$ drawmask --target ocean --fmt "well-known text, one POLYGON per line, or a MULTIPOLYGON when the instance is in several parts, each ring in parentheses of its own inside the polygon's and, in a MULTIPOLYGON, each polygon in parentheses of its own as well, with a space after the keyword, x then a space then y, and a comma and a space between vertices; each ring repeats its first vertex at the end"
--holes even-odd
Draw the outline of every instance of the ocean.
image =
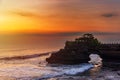
MULTIPOLYGON (((49 65, 45 60, 46 58, 50 56, 52 52, 57 51, 62 48, 64 48, 64 45, 67 40, 73 40, 78 37, 80 36, 78 35, 71 36, 65 35, 66 36, 51 35, 47 36, 35 35, 24 36, 20 35, 19 36, 13 35, 15 36, 1 36, 0 43, 0 75, 1 79, 0 80, 7 80, 11 79, 16 80, 44 80, 42 79, 50 80, 52 78, 60 76, 73 76, 79 73, 79 74, 94 67, 94 65, 87 63, 80 64, 76 65, 49 65), (19 59, 21 55, 23 57, 32 55, 36 55, 38 54, 44 54, 46 55, 35 56, 29 58, 23 59, 19 59), (44 53, 49 53, 47 54, 44 53), (14 57, 19 57, 17 58, 14 57), (8 59, 9 58, 11 59, 8 59)), ((108 34, 104 35, 96 35, 97 38, 104 43, 119 43, 120 40, 119 35, 111 35, 108 34)))

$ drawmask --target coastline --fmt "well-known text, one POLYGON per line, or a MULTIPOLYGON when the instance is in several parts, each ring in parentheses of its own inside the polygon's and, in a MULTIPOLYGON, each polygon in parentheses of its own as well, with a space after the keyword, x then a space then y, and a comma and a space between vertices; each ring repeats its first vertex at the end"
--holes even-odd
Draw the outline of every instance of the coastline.
POLYGON ((120 78, 120 68, 118 68, 116 67, 117 70, 114 69, 116 68, 111 68, 105 67, 101 66, 103 67, 95 67, 82 73, 78 75, 72 76, 67 76, 57 77, 49 79, 43 79, 46 80, 119 80, 120 78))
MULTIPOLYGON (((36 76, 30 77, 25 77, 17 78, 6 76, 0 76, 1 79, 0 80, 119 80, 120 76, 120 68, 118 66, 114 67, 110 66, 104 66, 104 65, 100 67, 95 67, 85 71, 85 72, 74 75, 69 76, 71 75, 65 75, 53 77, 44 79, 41 79, 40 75, 35 77, 36 76)), ((106 65, 108 65, 107 63, 106 65)), ((120 67, 120 64, 119 65, 120 67)))
MULTIPOLYGON (((54 77, 45 79, 41 79, 40 76, 34 77, 26 77, 17 79, 13 77, 1 76, 0 77, 1 79, 0 80, 119 80, 120 76, 120 63, 118 63, 112 62, 114 63, 103 62, 103 66, 90 69, 84 72, 73 76, 65 75, 54 77)), ((46 52, 48 53, 43 53, 31 55, 21 56, 7 58, 3 58, 0 60, 6 60, 4 61, 12 60, 10 61, 15 60, 26 60, 34 58, 39 58, 39 57, 48 55, 53 53, 55 52, 46 52)))
POLYGON ((35 58, 48 55, 54 52, 45 52, 47 53, 42 53, 30 55, 18 56, 8 57, 0 58, 0 60, 23 60, 28 59, 35 58))

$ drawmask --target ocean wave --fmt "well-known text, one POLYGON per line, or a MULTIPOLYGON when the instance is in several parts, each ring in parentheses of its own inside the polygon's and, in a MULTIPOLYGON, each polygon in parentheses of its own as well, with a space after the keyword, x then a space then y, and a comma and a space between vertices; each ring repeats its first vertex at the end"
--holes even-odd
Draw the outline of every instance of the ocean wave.
POLYGON ((43 53, 30 55, 19 56, 7 57, 0 58, 0 60, 18 60, 25 59, 36 58, 42 56, 49 55, 51 53, 47 52, 49 53, 43 53))
POLYGON ((53 67, 47 66, 43 67, 39 67, 34 65, 30 65, 26 64, 27 65, 17 65, 4 68, 0 68, 0 76, 6 76, 18 79, 19 80, 19 79, 23 80, 27 78, 29 79, 34 77, 35 79, 35 77, 41 79, 47 79, 59 76, 66 75, 75 75, 79 73, 81 73, 93 67, 93 65, 91 64, 83 64, 77 65, 71 66, 73 65, 69 66, 65 65, 66 66, 53 67))
POLYGON ((79 73, 81 73, 94 67, 94 65, 86 63, 87 64, 73 65, 68 65, 64 66, 66 65, 59 67, 52 67, 50 70, 53 72, 51 73, 52 72, 48 73, 49 70, 48 69, 46 73, 48 74, 43 74, 45 75, 41 76, 40 80, 41 79, 51 78, 64 75, 75 75, 79 73))

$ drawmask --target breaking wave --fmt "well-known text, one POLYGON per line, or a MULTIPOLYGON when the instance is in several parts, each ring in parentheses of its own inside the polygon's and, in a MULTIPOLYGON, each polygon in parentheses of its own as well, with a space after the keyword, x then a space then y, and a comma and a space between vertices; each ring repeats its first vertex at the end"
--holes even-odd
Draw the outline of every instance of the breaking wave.
POLYGON ((75 66, 70 65, 66 65, 54 67, 46 66, 40 66, 40 67, 38 66, 25 64, 23 65, 17 65, 4 68, 0 68, 0 76, 6 76, 18 79, 22 79, 23 80, 27 78, 29 79, 33 77, 35 77, 41 79, 46 79, 55 77, 65 75, 75 75, 79 73, 81 73, 92 68, 93 67, 95 67, 91 64, 87 64, 73 65, 75 66))

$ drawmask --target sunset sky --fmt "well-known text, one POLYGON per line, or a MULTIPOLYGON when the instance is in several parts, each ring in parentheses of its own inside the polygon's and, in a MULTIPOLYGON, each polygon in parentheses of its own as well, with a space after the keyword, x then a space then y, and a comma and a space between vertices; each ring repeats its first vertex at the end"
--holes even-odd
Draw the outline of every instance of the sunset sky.
POLYGON ((41 33, 60 32, 120 32, 120 9, 120 0, 0 0, 0 34, 20 33, 41 33))

